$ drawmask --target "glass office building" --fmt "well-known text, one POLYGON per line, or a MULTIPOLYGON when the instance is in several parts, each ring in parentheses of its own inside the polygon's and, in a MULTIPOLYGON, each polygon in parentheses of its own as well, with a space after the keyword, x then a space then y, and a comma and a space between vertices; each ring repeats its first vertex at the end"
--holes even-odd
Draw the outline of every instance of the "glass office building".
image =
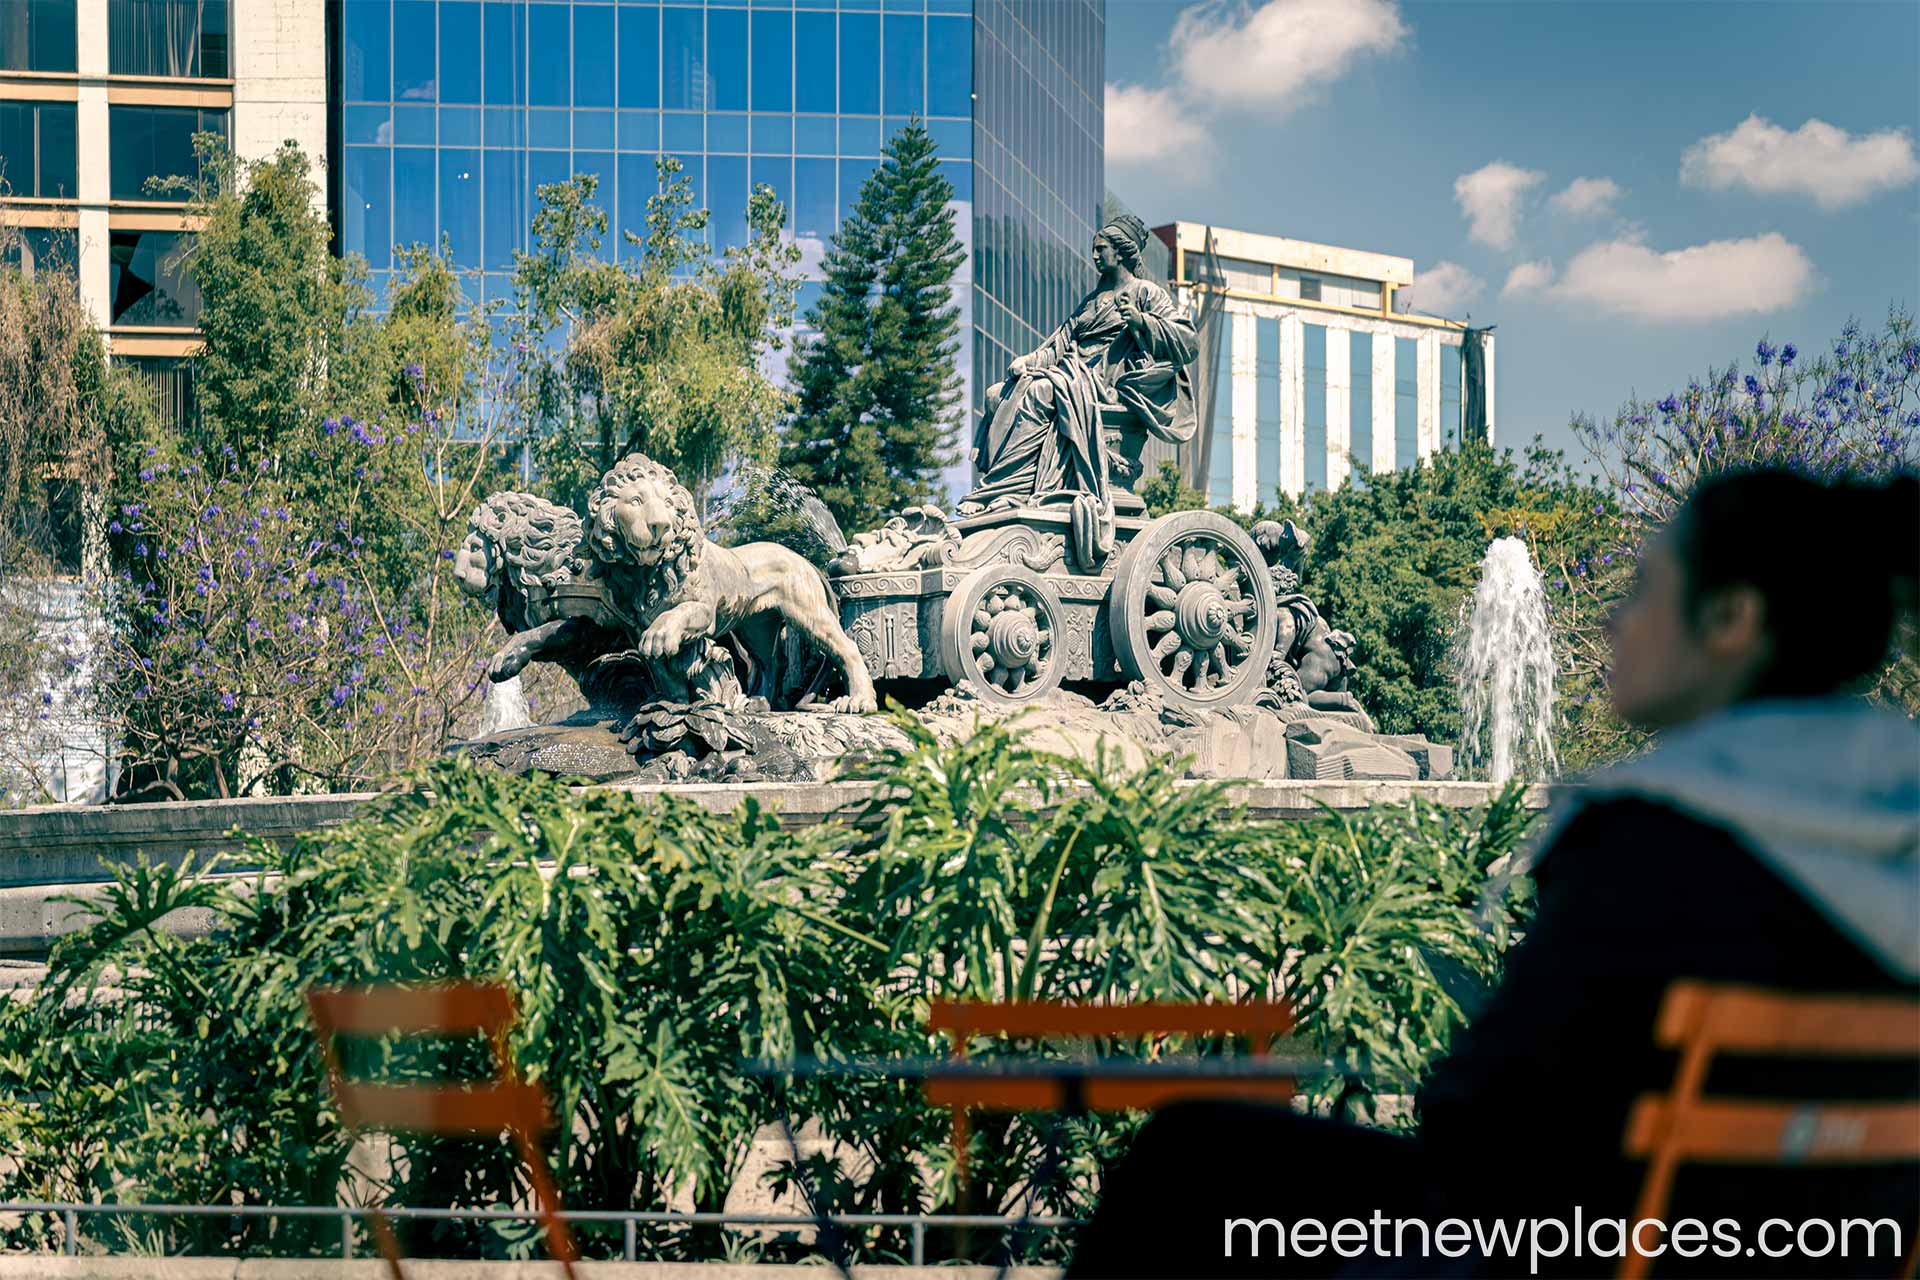
MULTIPOLYGON (((973 247, 960 304, 973 333, 961 363, 999 377, 1009 356, 1031 348, 1067 311, 1089 279, 1086 255, 1102 193, 1103 0, 732 0, 702 4, 590 0, 342 0, 335 29, 335 203, 342 250, 364 254, 379 281, 393 266, 392 245, 449 240, 457 264, 481 274, 469 293, 509 299, 513 251, 525 248, 538 186, 591 172, 613 229, 601 251, 612 260, 632 251, 617 232, 642 229, 659 154, 678 157, 700 203, 711 209, 714 252, 745 241, 748 191, 765 182, 787 203, 795 236, 823 247, 878 160, 882 140, 917 115, 925 121, 962 208, 961 233, 973 247)), ((983 382, 969 376, 976 405, 983 382)))

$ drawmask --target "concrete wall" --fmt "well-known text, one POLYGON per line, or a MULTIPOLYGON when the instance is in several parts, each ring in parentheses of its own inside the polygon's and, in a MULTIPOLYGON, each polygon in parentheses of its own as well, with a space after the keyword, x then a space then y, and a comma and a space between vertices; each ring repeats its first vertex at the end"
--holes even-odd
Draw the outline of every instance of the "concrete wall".
MULTIPOLYGON (((317 177, 326 159, 327 123, 325 13, 324 0, 237 0, 233 6, 234 146, 237 155, 254 160, 269 155, 286 139, 296 141, 314 164, 317 177)), ((318 204, 324 209, 324 179, 318 204)))
MULTIPOLYGON (((17 962, 12 985, 31 985, 52 940, 85 924, 85 910, 66 899, 97 899, 109 867, 129 865, 139 856, 177 866, 190 854, 234 853, 243 847, 242 832, 272 841, 342 822, 364 811, 377 796, 353 794, 110 806, 48 805, 0 813, 0 960, 17 962)), ((1484 804, 1498 790, 1485 782, 1262 781, 1231 784, 1228 794, 1263 820, 1292 820, 1316 816, 1327 808, 1349 811, 1419 799, 1455 808, 1484 804)), ((803 784, 755 783, 626 788, 641 794, 665 790, 717 812, 731 812, 750 796, 794 827, 850 816, 873 794, 873 784, 803 784)), ((199 915, 184 914, 168 924, 186 935, 204 931, 211 922, 199 915)), ((245 875, 259 868, 258 859, 237 855, 222 867, 226 874, 245 875)), ((1554 789, 1538 784, 1527 791, 1530 806, 1544 809, 1554 789)), ((0 988, 9 985, 7 973, 0 971, 0 988)))

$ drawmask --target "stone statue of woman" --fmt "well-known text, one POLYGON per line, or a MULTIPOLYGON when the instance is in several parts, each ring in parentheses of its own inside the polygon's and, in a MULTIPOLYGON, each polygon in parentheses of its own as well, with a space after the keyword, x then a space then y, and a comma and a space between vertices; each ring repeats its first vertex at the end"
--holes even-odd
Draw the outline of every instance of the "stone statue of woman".
POLYGON ((1135 275, 1149 233, 1139 218, 1124 213, 1102 228, 1092 242, 1092 262, 1100 276, 1096 287, 1037 350, 1011 362, 1008 380, 990 387, 973 454, 980 482, 960 506, 960 515, 1064 500, 1073 504, 1075 540, 1083 562, 1097 563, 1113 545, 1113 510, 1107 441, 1102 430, 1102 408, 1112 423, 1124 409, 1151 436, 1178 444, 1194 435, 1195 413, 1189 367, 1199 346, 1193 325, 1161 286, 1135 275))

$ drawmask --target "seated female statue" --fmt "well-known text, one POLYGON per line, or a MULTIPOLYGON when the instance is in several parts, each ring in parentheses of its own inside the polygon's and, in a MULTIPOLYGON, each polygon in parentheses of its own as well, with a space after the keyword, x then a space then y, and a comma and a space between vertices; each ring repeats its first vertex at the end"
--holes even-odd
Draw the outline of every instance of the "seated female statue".
POLYGON ((1162 287, 1136 274, 1149 232, 1139 218, 1124 213, 1100 230, 1092 244, 1092 262, 1099 274, 1097 286, 1036 351, 1011 361, 1008 379, 991 387, 973 451, 979 483, 959 507, 961 516, 1066 498, 1075 504, 1076 527, 1087 519, 1106 550, 1112 546, 1112 504, 1108 445, 1102 430, 1103 407, 1110 423, 1122 411, 1153 437, 1176 443, 1190 439, 1196 426, 1189 366, 1199 349, 1194 326, 1162 287))

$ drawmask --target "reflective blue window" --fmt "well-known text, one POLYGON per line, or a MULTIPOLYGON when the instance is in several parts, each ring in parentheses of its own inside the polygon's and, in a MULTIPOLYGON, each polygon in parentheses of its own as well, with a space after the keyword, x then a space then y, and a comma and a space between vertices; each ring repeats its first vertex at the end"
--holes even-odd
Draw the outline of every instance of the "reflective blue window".
POLYGON ((1303 325, 1304 438, 1305 450, 1305 492, 1322 492, 1327 488, 1327 370, 1326 361, 1327 327, 1318 325, 1303 325))
MULTIPOLYGON (((526 144, 527 126, 527 112, 517 108, 486 108, 484 112, 484 143, 488 148, 503 147, 523 148, 526 144)), ((565 145, 563 132, 561 145, 565 145)))
POLYGON ((1349 427, 1351 468, 1356 483, 1363 471, 1370 470, 1372 463, 1372 356, 1373 334, 1356 332, 1351 334, 1349 427))
POLYGON ((791 224, 795 237, 828 241, 835 228, 835 162, 827 159, 801 159, 794 160, 794 182, 791 224))
POLYGON ((436 153, 426 148, 396 147, 393 153, 393 238, 395 243, 410 247, 415 244, 437 245, 437 233, 435 223, 436 153))
POLYGON ((698 114, 668 112, 663 117, 663 148, 670 151, 699 151, 704 149, 704 116, 698 114))
POLYGON ((573 10, 573 101, 575 105, 589 107, 611 107, 615 105, 615 12, 607 8, 579 6, 573 10))
POLYGON ((801 12, 794 16, 795 111, 833 113, 836 109, 836 20, 834 14, 801 12))
POLYGON ((681 163, 681 172, 676 175, 676 181, 684 180, 688 186, 694 206, 702 207, 708 204, 704 158, 698 155, 678 154, 674 157, 681 163))
POLYGON ((708 109, 743 112, 748 106, 748 12, 743 9, 715 8, 707 12, 707 36, 708 109))
POLYGON ((876 16, 843 12, 840 16, 840 111, 845 114, 877 114, 880 109, 880 57, 879 20, 876 16))
POLYGON ((709 155, 707 166, 708 188, 707 197, 716 248, 745 244, 747 238, 746 207, 748 192, 748 160, 745 156, 709 155))
POLYGON ((875 167, 873 160, 842 160, 839 164, 838 212, 836 222, 848 216, 857 204, 861 187, 875 167))
POLYGON ((1441 393, 1439 427, 1441 441, 1448 446, 1458 446, 1461 436, 1462 396, 1462 354, 1460 346, 1442 343, 1439 348, 1440 380, 1441 393))
POLYGON ((655 156, 650 153, 624 152, 617 159, 618 183, 616 216, 611 225, 617 256, 621 258, 639 257, 639 249, 626 245, 623 232, 629 231, 644 236, 646 229, 646 207, 648 199, 657 191, 655 156))
POLYGON ((443 149, 439 153, 438 176, 439 230, 449 240, 454 260, 462 266, 477 268, 480 264, 480 177, 481 152, 475 149, 443 149))
POLYGON ((436 84, 437 47, 435 7, 431 0, 393 0, 393 94, 397 100, 432 101, 437 97, 436 84))
POLYGON ((438 87, 440 102, 477 103, 481 101, 481 22, 480 5, 462 0, 444 0, 439 6, 439 64, 438 87))
POLYGON ((389 172, 389 150, 383 147, 348 146, 346 150, 342 212, 344 225, 341 230, 343 243, 358 248, 373 269, 381 269, 389 266, 391 255, 389 172))
POLYGON ((1231 313, 1219 316, 1221 354, 1218 361, 1211 407, 1211 449, 1209 461, 1208 500, 1214 506, 1230 506, 1233 499, 1232 381, 1231 360, 1227 355, 1231 351, 1233 327, 1237 320, 1231 313))
POLYGON ((431 107, 413 106, 397 106, 394 110, 394 126, 393 139, 397 144, 431 146, 436 142, 435 110, 431 107))
POLYGON ((570 153, 564 151, 532 150, 527 153, 527 185, 530 211, 540 208, 540 187, 566 182, 572 176, 573 170, 570 153))
POLYGON ((613 262, 615 254, 613 242, 612 219, 617 209, 616 200, 617 170, 615 156, 610 152, 577 152, 573 156, 573 172, 577 175, 591 175, 598 179, 596 190, 589 204, 609 216, 609 231, 601 236, 601 243, 596 256, 601 261, 613 262))
MULTIPOLYGON (((528 112, 526 132, 527 145, 537 148, 569 149, 571 143, 570 112, 560 109, 535 109, 528 112)), ((511 118, 507 113, 489 112, 488 146, 501 145, 495 140, 492 125, 496 115, 504 121, 511 118)))
POLYGON ((526 68, 526 12, 521 4, 489 0, 484 9, 484 58, 485 68, 484 101, 489 104, 523 104, 527 101, 526 68))
POLYGON ((711 113, 706 117, 707 131, 706 149, 711 152, 745 153, 749 148, 749 119, 746 115, 737 113, 711 113))
POLYGON ((344 141, 348 143, 387 143, 391 141, 392 126, 390 108, 384 105, 376 106, 352 105, 343 110, 343 129, 344 141))
POLYGON ((523 246, 530 218, 525 179, 525 154, 519 151, 489 150, 484 153, 485 175, 484 193, 484 265, 489 270, 511 270, 514 263, 513 252, 523 246))
POLYGON ((876 117, 841 118, 839 134, 839 153, 844 156, 878 156, 880 146, 880 122, 876 117))
POLYGON ((754 111, 785 112, 793 109, 793 14, 785 12, 758 11, 752 14, 752 83, 751 106, 754 111))
POLYGON ((1280 485, 1281 445, 1279 330, 1279 319, 1262 317, 1255 320, 1255 368, 1256 502, 1270 504, 1275 501, 1280 485))
POLYGON ((884 111, 889 114, 905 115, 922 113, 924 109, 925 68, 923 19, 919 17, 889 15, 884 20, 885 88, 884 111))
POLYGON ((1397 469, 1410 468, 1418 464, 1417 416, 1418 398, 1417 365, 1417 341, 1413 339, 1395 339, 1395 456, 1397 469))
POLYGON ((659 107, 660 55, 660 11, 652 7, 624 9, 618 10, 619 58, 619 102, 621 107, 650 109, 659 107))
POLYGON ((757 115, 752 118, 752 150, 757 154, 793 154, 793 117, 782 115, 761 116, 757 115))
POLYGON ((671 110, 703 110, 708 106, 705 67, 705 14, 703 10, 669 7, 662 10, 662 30, 663 106, 671 110))
POLYGON ((570 102, 571 30, 570 9, 566 6, 534 4, 527 13, 529 102, 536 105, 565 106, 570 102))
POLYGON ((927 21, 927 72, 926 111, 930 116, 971 116, 972 40, 972 21, 966 18, 930 17, 927 21))
POLYGON ((346 98, 351 101, 386 101, 390 99, 389 61, 390 55, 390 12, 387 0, 346 0, 342 13, 345 48, 344 69, 344 86, 346 98))
POLYGON ((575 149, 598 150, 613 150, 616 145, 615 114, 611 111, 589 110, 579 110, 572 113, 573 129, 573 144, 575 149))
POLYGON ((939 155, 948 158, 964 157, 971 154, 971 138, 972 126, 970 120, 946 120, 932 119, 922 122, 939 155))
POLYGON ((970 202, 973 198, 973 166, 971 160, 942 160, 939 166, 941 172, 948 180, 953 189, 953 199, 970 202))
POLYGON ((477 108, 443 108, 439 112, 439 142, 441 146, 478 146, 481 141, 481 111, 477 108))
POLYGON ((660 117, 656 111, 624 111, 619 112, 619 145, 622 150, 637 150, 656 151, 660 144, 660 117))
POLYGON ((836 153, 837 122, 832 117, 817 117, 801 116, 794 119, 794 149, 796 154, 810 154, 831 156, 836 153))

